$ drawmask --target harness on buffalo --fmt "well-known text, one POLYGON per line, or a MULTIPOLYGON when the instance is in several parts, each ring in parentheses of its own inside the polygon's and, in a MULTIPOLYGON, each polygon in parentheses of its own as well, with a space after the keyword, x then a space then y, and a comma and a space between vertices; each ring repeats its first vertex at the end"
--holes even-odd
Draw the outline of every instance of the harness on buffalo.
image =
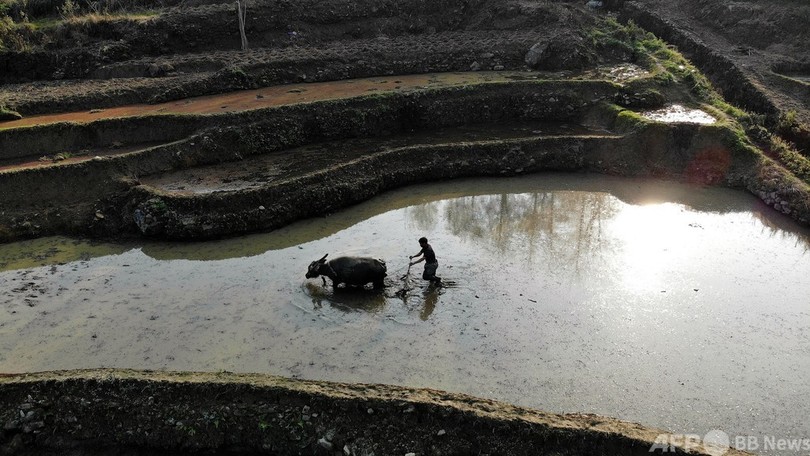
POLYGON ((326 281, 324 276, 328 276, 332 280, 334 285, 337 278, 337 274, 328 262, 324 262, 319 270, 320 275, 321 273, 323 286, 327 286, 326 281))

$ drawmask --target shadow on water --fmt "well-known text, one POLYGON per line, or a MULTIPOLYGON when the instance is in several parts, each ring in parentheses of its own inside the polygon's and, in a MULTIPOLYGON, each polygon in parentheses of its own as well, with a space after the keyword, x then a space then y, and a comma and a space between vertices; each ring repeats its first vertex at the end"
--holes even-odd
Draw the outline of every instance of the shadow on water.
POLYGON ((438 285, 431 283, 425 286, 419 286, 412 288, 408 288, 408 284, 396 293, 396 297, 401 299, 402 303, 406 310, 417 312, 421 321, 426 321, 430 318, 437 306, 442 295, 450 288, 456 287, 454 283, 446 283, 442 285, 438 285))
POLYGON ((319 279, 305 282, 302 287, 306 295, 310 298, 315 310, 322 308, 325 304, 344 312, 355 312, 360 311, 374 313, 381 311, 386 305, 386 293, 384 289, 345 287, 333 288, 327 279, 326 285, 319 279))
POLYGON ((386 277, 384 289, 375 289, 368 285, 364 287, 343 287, 333 288, 329 280, 323 281, 319 279, 308 280, 302 284, 302 289, 311 301, 315 310, 321 309, 326 305, 345 313, 358 312, 376 313, 384 310, 387 304, 391 305, 401 302, 406 311, 418 311, 421 320, 426 321, 434 311, 441 295, 448 289, 459 287, 455 281, 447 281, 440 286, 423 280, 416 274, 408 274, 401 277, 386 277))

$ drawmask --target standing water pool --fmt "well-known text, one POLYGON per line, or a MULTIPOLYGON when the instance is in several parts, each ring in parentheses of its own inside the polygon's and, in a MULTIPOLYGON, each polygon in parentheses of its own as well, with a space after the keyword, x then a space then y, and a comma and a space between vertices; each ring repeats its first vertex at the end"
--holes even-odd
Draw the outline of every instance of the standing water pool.
POLYGON ((810 435, 810 384, 805 380, 810 369, 810 234, 741 191, 587 175, 547 174, 515 178, 461 180, 394 191, 335 215, 301 222, 273 232, 214 242, 113 244, 49 238, 0 246, 0 373, 105 367, 175 370, 261 372, 311 379, 395 384, 463 392, 555 412, 592 412, 699 436, 716 429, 735 435, 795 438, 810 435), (384 291, 333 290, 319 279, 304 279, 308 264, 327 253, 372 256, 387 261, 388 275, 384 291), (407 270, 408 256, 418 252, 418 237, 428 236, 440 262, 438 273, 448 284, 437 288, 420 279, 422 263, 407 270))

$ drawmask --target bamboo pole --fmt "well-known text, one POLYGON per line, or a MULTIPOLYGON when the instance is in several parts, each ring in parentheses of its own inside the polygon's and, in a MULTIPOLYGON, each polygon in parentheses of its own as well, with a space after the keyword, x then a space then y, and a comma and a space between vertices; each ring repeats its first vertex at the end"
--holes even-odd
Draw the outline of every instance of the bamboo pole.
POLYGON ((248 44, 246 36, 245 27, 247 4, 246 5, 247 0, 237 0, 237 10, 239 22, 239 27, 241 39, 241 48, 243 51, 248 49, 248 44))

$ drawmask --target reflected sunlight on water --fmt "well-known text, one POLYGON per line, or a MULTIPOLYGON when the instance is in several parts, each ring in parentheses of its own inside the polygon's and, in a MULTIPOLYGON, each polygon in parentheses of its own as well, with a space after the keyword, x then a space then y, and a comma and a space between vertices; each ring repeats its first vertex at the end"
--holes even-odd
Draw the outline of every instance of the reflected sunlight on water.
POLYGON ((704 111, 698 109, 688 108, 682 105, 674 104, 663 108, 652 111, 643 112, 642 116, 648 119, 660 122, 669 123, 685 123, 708 124, 716 123, 717 119, 704 111))
POLYGON ((685 256, 692 256, 693 251, 702 247, 692 242, 688 232, 698 226, 696 222, 690 222, 693 218, 685 215, 687 208, 680 204, 662 203, 626 207, 614 220, 611 233, 622 240, 622 248, 619 261, 624 267, 617 268, 622 274, 624 287, 630 292, 638 292, 648 290, 659 290, 665 286, 663 272, 670 264, 671 258, 667 253, 671 249, 685 256))
POLYGON ((546 174, 516 178, 460 180, 399 190, 331 216, 304 221, 270 233, 204 243, 119 245, 52 238, 0 246, 0 372, 100 367, 255 372, 325 380, 392 383, 458 391, 558 412, 594 412, 679 431, 720 428, 732 434, 809 434, 806 373, 810 371, 810 281, 806 273, 810 258, 809 232, 742 192, 661 182, 571 174, 546 174), (388 275, 384 291, 336 290, 304 277, 308 263, 325 255, 369 255, 387 261, 388 275), (422 264, 407 270, 408 256, 418 252, 418 237, 427 236, 438 254, 440 274, 451 286, 433 287, 421 280, 422 264), (752 413, 738 413, 741 403, 752 413))

